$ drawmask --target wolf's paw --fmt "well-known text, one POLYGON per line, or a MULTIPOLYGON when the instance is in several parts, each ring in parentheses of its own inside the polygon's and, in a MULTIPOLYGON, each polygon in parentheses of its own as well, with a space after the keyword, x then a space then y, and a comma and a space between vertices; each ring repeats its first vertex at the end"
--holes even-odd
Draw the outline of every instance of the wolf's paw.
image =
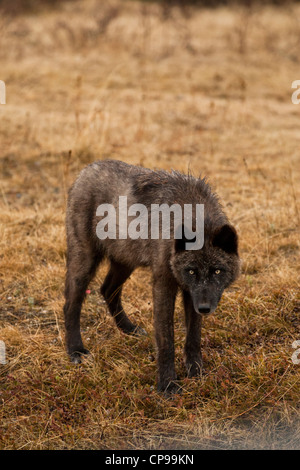
POLYGON ((80 348, 80 350, 77 350, 71 353, 70 354, 70 359, 73 364, 81 364, 82 362, 82 355, 88 355, 89 353, 89 351, 88 350, 84 348, 80 348))
POLYGON ((201 359, 197 360, 199 361, 195 361, 191 363, 186 363, 187 377, 192 378, 199 377, 202 375, 203 371, 203 364, 201 359))
POLYGON ((158 384, 157 390, 160 392, 162 392, 166 398, 171 398, 175 395, 177 394, 181 394, 182 390, 182 389, 179 384, 175 381, 171 381, 166 384, 158 384))
POLYGON ((137 325, 131 324, 130 325, 126 325, 126 327, 122 327, 121 330, 126 334, 134 336, 143 336, 147 335, 147 332, 141 327, 137 325))
POLYGON ((132 333, 131 334, 135 336, 145 336, 147 335, 147 331, 141 327, 136 325, 135 326, 135 327, 132 333))

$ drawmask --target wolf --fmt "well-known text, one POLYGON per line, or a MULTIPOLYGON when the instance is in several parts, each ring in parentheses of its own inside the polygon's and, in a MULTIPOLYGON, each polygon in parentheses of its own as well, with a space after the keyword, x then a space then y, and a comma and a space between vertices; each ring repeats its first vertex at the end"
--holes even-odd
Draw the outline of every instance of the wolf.
POLYGON ((118 328, 127 334, 138 335, 145 333, 141 327, 132 323, 124 311, 121 300, 122 286, 137 267, 149 267, 152 271, 154 329, 157 354, 157 389, 168 394, 177 393, 179 389, 174 364, 174 306, 178 291, 182 292, 185 316, 186 334, 184 349, 185 366, 189 377, 200 376, 202 367, 201 343, 201 328, 202 318, 214 312, 221 298, 223 291, 237 279, 240 271, 240 260, 238 252, 238 236, 236 230, 225 215, 218 197, 213 191, 205 178, 196 178, 191 173, 183 174, 177 171, 153 170, 115 160, 94 161, 84 168, 69 190, 66 218, 67 260, 64 313, 67 350, 72 362, 81 363, 81 356, 88 353, 83 344, 80 331, 80 315, 87 288, 99 265, 105 258, 109 260, 110 267, 102 285, 100 291, 118 328), (175 228, 171 228, 170 238, 99 238, 97 234, 97 208, 104 203, 117 207, 120 196, 126 196, 129 204, 142 204, 151 211, 151 204, 179 204, 181 208, 186 204, 204 204, 204 240, 202 248, 197 250, 186 249, 188 240, 183 229, 181 238, 175 237, 175 228))

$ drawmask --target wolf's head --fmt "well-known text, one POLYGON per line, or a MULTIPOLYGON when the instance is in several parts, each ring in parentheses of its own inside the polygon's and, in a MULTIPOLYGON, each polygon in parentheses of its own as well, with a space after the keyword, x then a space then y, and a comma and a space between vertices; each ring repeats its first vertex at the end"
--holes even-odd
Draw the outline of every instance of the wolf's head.
POLYGON ((203 247, 199 250, 186 250, 186 243, 191 241, 184 238, 174 240, 174 245, 171 260, 171 267, 174 275, 180 287, 185 291, 189 292, 196 312, 202 314, 210 314, 215 310, 221 298, 223 291, 238 277, 240 264, 238 253, 238 237, 234 227, 226 223, 208 235, 206 234, 203 247))

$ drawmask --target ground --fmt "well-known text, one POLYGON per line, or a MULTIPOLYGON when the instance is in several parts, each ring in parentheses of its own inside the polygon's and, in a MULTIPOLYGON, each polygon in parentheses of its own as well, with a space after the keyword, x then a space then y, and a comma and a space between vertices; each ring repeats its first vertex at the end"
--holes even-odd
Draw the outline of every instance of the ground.
POLYGON ((284 6, 218 7, 213 9, 163 8, 158 4, 113 0, 104 3, 88 0, 76 2, 61 2, 58 7, 27 11, 17 16, 0 15, 0 79, 6 83, 6 105, 0 105, 0 339, 6 345, 6 364, 0 364, 0 449, 160 449, 299 448, 299 399, 300 365, 292 361, 293 342, 300 339, 299 258, 300 194, 299 118, 300 106, 292 103, 292 81, 299 79, 300 7, 291 3, 284 6), (124 288, 124 303, 129 316, 147 330, 148 336, 141 338, 126 337, 116 329, 98 292, 107 268, 102 266, 90 288, 83 310, 82 329, 84 341, 91 353, 81 366, 71 366, 65 352, 62 310, 66 251, 64 222, 67 190, 79 171, 89 162, 110 157, 152 168, 177 169, 207 176, 239 234, 243 264, 241 277, 225 294, 215 314, 204 320, 202 344, 205 368, 200 380, 185 379, 182 353, 185 330, 180 296, 175 311, 176 367, 183 392, 170 401, 155 391, 156 371, 152 321, 151 276, 147 270, 136 270, 124 288))

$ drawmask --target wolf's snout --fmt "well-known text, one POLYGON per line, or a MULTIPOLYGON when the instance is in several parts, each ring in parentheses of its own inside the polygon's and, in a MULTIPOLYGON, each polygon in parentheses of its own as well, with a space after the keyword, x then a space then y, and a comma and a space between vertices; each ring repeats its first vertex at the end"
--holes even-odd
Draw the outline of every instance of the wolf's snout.
POLYGON ((202 314, 209 314, 211 310, 211 309, 210 305, 206 303, 207 304, 199 304, 198 307, 198 312, 202 314))

